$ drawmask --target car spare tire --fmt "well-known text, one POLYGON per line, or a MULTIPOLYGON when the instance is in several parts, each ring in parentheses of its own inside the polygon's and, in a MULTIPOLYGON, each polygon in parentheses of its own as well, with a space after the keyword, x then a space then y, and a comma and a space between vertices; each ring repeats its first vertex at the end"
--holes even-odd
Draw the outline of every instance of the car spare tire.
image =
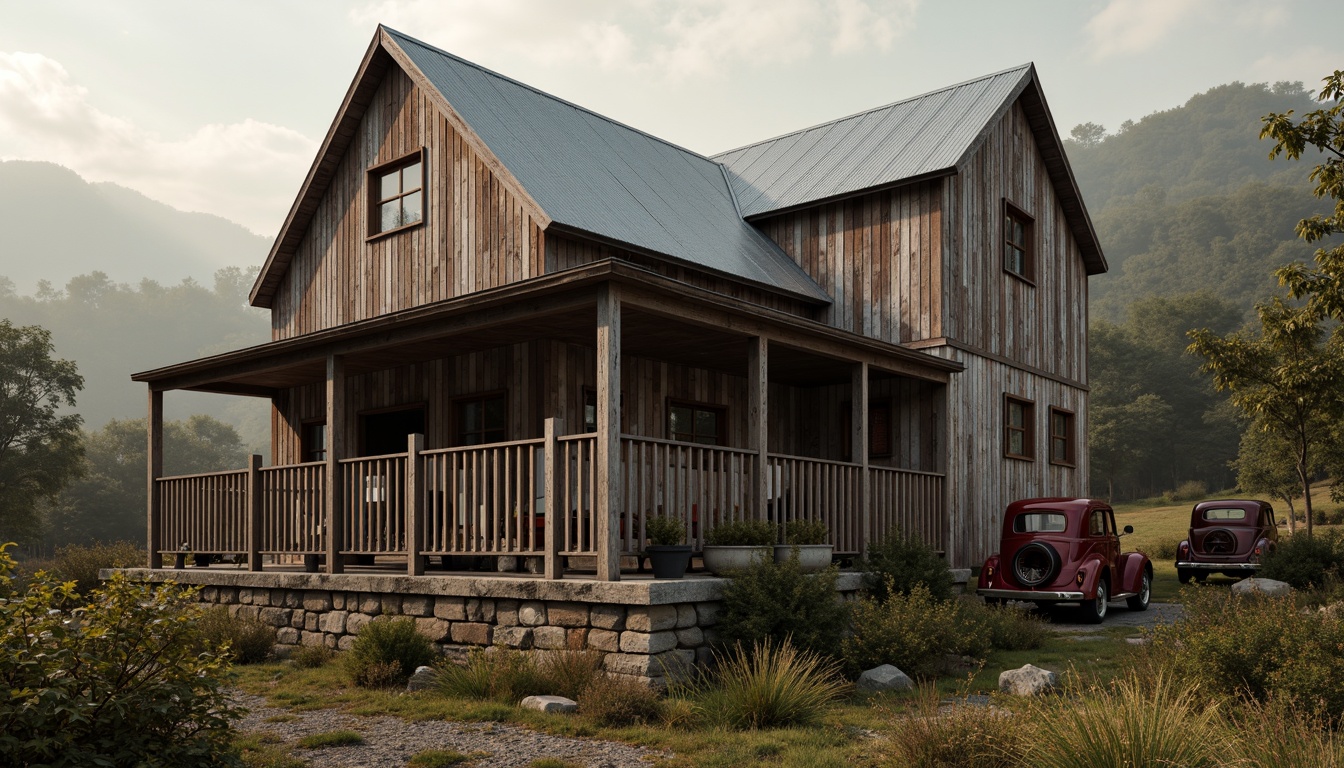
POLYGON ((1014 575, 1019 584, 1025 587, 1032 588, 1051 582, 1059 572, 1061 565, 1060 557, 1054 548, 1044 542, 1034 541, 1023 546, 1015 554, 1012 561, 1014 575))
POLYGON ((1221 528, 1208 531, 1203 537, 1202 548, 1204 554, 1219 556, 1225 556, 1235 554, 1237 546, 1237 538, 1231 531, 1221 528))

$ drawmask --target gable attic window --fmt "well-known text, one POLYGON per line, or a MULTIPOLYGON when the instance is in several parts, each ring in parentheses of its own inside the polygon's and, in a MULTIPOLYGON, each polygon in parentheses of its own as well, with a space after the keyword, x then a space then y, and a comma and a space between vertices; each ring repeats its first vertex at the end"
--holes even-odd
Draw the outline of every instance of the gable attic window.
POLYGON ((1003 203, 1004 217, 1004 229, 1003 233, 1004 247, 1004 271, 1029 282, 1034 281, 1034 218, 1004 199, 1003 203))
POLYGON ((425 216, 425 153, 423 149, 412 154, 372 168, 367 173, 367 185, 369 192, 369 238, 376 237, 422 224, 425 216))

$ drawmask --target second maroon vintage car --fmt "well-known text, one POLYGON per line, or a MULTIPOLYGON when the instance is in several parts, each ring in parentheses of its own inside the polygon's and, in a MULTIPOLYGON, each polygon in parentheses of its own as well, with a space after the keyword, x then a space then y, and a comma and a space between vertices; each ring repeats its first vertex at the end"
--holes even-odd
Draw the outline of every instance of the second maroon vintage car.
POLYGON ((999 552, 988 559, 980 572, 977 593, 991 603, 1013 600, 1031 601, 1041 605, 1057 603, 1079 603, 1084 620, 1097 624, 1105 618, 1110 600, 1125 598, 1131 610, 1145 610, 1149 604, 1153 567, 1143 552, 1121 552, 1120 536, 1132 532, 1132 526, 1126 526, 1123 533, 1117 532, 1111 507, 1100 500, 1067 498, 1040 498, 1012 502, 1005 511, 999 552))
POLYGON ((1273 551, 1277 544, 1278 534, 1272 506, 1267 502, 1252 500, 1211 500, 1198 503, 1192 511, 1188 538, 1178 545, 1176 563, 1178 579, 1183 585, 1192 579, 1202 582, 1209 573, 1222 573, 1230 577, 1253 576, 1263 557, 1273 551))

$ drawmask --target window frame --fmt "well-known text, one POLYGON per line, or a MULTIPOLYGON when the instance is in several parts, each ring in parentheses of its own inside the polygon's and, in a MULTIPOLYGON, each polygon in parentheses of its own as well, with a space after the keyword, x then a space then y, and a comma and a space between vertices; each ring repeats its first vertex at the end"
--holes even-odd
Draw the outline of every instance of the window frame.
POLYGON ((1075 412, 1067 409, 1052 406, 1049 410, 1048 432, 1049 436, 1049 455, 1050 463, 1054 465, 1072 467, 1076 466, 1076 453, 1077 437, 1076 416, 1075 412), (1065 417, 1067 434, 1061 435, 1055 433, 1055 419, 1057 415, 1065 417), (1065 442, 1065 457, 1057 458, 1055 454, 1055 441, 1062 438, 1065 442))
POLYGON ((1035 218, 1005 197, 1002 202, 1000 249, 999 250, 1002 269, 1007 274, 1034 286, 1036 274, 1035 218), (1009 267, 1007 251, 1009 247, 1022 251, 1023 271, 1019 272, 1009 267), (1023 228, 1023 243, 1011 240, 1010 220, 1015 220, 1021 223, 1023 228))
POLYGON ((326 462, 330 444, 329 432, 325 418, 303 420, 300 424, 300 463, 326 462), (321 427, 323 439, 322 447, 319 452, 313 448, 309 431, 316 427, 321 427), (310 458, 310 456, 321 452, 321 458, 310 458))
POLYGON ((415 151, 389 161, 366 168, 366 200, 367 214, 366 227, 367 231, 366 242, 370 242, 399 232, 403 232, 425 224, 427 217, 428 185, 427 162, 428 157, 427 149, 423 147, 415 151), (381 196, 381 177, 395 171, 399 172, 406 167, 418 163, 420 164, 420 218, 416 221, 407 223, 385 230, 379 230, 381 223, 380 213, 382 204, 389 201, 403 198, 418 190, 402 191, 395 197, 384 200, 381 196))
POLYGON ((1035 402, 1023 397, 1005 393, 1003 397, 1003 414, 1002 418, 1003 430, 1003 454, 1005 458, 1028 461, 1035 461, 1035 402), (1023 427, 1012 426, 1011 416, 1013 403, 1023 407, 1023 427), (1011 452, 1012 434, 1020 431, 1023 435, 1023 446, 1024 452, 1020 454, 1011 452))
POLYGON ((404 448, 391 454, 372 454, 368 452, 366 421, 367 417, 404 412, 419 411, 423 414, 424 428, 427 434, 430 427, 430 419, 429 402, 424 400, 395 405, 358 410, 355 414, 356 424, 356 445, 358 455, 352 458, 360 458, 377 455, 393 455, 406 452, 404 448))
MULTIPOLYGON (((451 410, 453 446, 457 447, 493 444, 486 442, 467 442, 463 439, 464 435, 463 427, 462 406, 471 402, 482 402, 482 415, 484 415, 484 403, 488 400, 499 398, 503 403, 504 422, 503 429, 503 439, 497 442, 508 442, 510 438, 510 432, 511 418, 508 393, 508 389, 499 389, 467 394, 451 398, 451 410)), ((489 430, 483 428, 473 433, 478 433, 482 435, 489 430)))
POLYGON ((717 447, 726 447, 727 424, 729 413, 729 406, 722 404, 708 403, 668 397, 665 401, 665 416, 664 423, 666 439, 687 444, 717 447), (693 439, 696 435, 693 427, 691 434, 692 440, 681 440, 673 434, 671 421, 673 407, 692 408, 692 425, 696 422, 695 411, 713 412, 717 415, 715 442, 711 444, 699 442, 693 439))

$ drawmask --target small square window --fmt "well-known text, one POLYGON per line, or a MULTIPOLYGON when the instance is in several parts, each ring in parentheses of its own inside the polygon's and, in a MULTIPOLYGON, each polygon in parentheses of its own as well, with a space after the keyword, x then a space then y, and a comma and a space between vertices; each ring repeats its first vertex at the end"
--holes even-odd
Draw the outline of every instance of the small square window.
POLYGON ((1034 279, 1034 220, 1023 211, 1005 200, 1003 205, 1004 211, 1004 229, 1003 233, 1004 249, 1004 270, 1029 282, 1034 279))
POLYGON ((424 193, 425 187, 424 150, 369 170, 369 236, 371 237, 420 224, 424 219, 424 193))
POLYGON ((667 434, 669 439, 686 442, 692 442, 709 445, 723 445, 726 422, 726 409, 722 407, 672 401, 669 401, 667 434))
POLYGON ((1004 416, 1004 453, 1006 457, 1028 460, 1034 460, 1034 402, 1009 395, 1005 395, 1004 416))
POLYGON ((508 432, 507 401, 504 392, 463 397, 455 401, 456 423, 456 444, 460 446, 488 444, 506 441, 508 432))
POLYGON ((1050 408, 1050 461, 1054 464, 1073 466, 1076 462, 1075 455, 1075 418, 1072 412, 1056 408, 1050 408))

